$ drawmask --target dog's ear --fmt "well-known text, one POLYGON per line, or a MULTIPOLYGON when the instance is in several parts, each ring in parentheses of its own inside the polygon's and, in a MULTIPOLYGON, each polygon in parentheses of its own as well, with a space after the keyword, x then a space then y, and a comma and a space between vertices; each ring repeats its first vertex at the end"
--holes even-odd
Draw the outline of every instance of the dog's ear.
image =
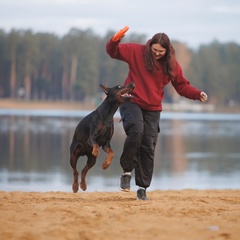
POLYGON ((108 94, 110 89, 106 87, 105 86, 100 84, 100 86, 105 93, 107 96, 108 94))

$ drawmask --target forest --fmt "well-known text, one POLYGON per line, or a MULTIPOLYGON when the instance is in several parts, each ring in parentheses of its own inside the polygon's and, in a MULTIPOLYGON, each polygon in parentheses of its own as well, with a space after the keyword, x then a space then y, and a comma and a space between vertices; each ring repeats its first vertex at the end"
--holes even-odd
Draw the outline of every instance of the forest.
MULTIPOLYGON (((65 35, 61 37, 55 35, 51 33, 34 33, 30 30, 11 30, 8 34, 0 29, 0 98, 26 99, 26 101, 35 100, 83 101, 87 98, 92 97, 96 97, 100 91, 99 84, 104 84, 110 87, 124 82, 128 68, 126 63, 111 59, 106 53, 105 47, 108 40, 114 35, 113 31, 108 31, 104 37, 100 37, 91 30, 72 29, 65 35)), ((236 106, 240 106, 240 97, 239 99, 240 86, 239 81, 240 77, 240 47, 236 42, 222 43, 215 41, 209 44, 202 45, 197 49, 190 49, 185 44, 172 39, 172 43, 176 51, 176 56, 182 67, 185 76, 190 81, 192 85, 206 92, 209 97, 209 103, 216 103, 226 106, 232 105, 236 106)), ((132 33, 125 36, 123 42, 129 42, 146 43, 147 39, 145 35, 141 35, 132 33)), ((172 102, 176 93, 168 85, 165 92, 165 101, 172 102)))

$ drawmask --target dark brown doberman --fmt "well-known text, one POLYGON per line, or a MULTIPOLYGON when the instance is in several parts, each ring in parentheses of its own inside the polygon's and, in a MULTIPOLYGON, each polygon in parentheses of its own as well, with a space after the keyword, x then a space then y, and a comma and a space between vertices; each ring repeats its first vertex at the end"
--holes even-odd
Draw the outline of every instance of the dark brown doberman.
POLYGON ((86 178, 87 173, 89 169, 93 167, 96 162, 97 157, 100 155, 99 147, 102 146, 102 149, 108 154, 105 160, 102 164, 102 169, 107 169, 111 163, 114 156, 114 152, 111 148, 110 143, 114 130, 113 117, 119 106, 126 101, 130 101, 133 97, 131 93, 135 86, 133 82, 126 86, 120 86, 120 85, 110 88, 100 85, 100 86, 106 94, 107 96, 98 108, 82 119, 77 126, 74 134, 70 148, 70 163, 73 170, 73 174, 74 178, 72 186, 73 192, 76 193, 79 188, 78 180, 77 161, 80 156, 87 156, 87 162, 86 166, 82 169, 81 175, 80 188, 84 191, 87 189, 86 178))

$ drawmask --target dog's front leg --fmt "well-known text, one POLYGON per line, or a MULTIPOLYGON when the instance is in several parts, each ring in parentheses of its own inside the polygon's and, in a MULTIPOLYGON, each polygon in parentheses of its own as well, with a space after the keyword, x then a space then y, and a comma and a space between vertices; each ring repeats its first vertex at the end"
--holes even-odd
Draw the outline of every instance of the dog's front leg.
POLYGON ((104 151, 108 154, 105 160, 102 164, 102 169, 106 170, 104 169, 106 169, 111 165, 113 157, 114 157, 114 153, 110 146, 108 144, 106 147, 106 145, 102 147, 104 151))
POLYGON ((100 154, 99 146, 96 141, 96 139, 99 134, 98 130, 92 130, 95 128, 92 128, 90 132, 89 141, 90 145, 93 147, 92 151, 92 155, 96 157, 98 157, 100 154))
POLYGON ((93 143, 93 147, 92 154, 93 156, 98 157, 100 154, 99 146, 96 142, 94 145, 93 143))

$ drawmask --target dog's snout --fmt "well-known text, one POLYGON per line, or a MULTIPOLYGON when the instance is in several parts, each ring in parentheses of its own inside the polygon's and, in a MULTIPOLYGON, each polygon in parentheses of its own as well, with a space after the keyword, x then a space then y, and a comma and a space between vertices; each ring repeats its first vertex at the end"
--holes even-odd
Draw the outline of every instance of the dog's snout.
POLYGON ((133 82, 132 82, 128 85, 133 88, 135 87, 135 83, 133 82))

